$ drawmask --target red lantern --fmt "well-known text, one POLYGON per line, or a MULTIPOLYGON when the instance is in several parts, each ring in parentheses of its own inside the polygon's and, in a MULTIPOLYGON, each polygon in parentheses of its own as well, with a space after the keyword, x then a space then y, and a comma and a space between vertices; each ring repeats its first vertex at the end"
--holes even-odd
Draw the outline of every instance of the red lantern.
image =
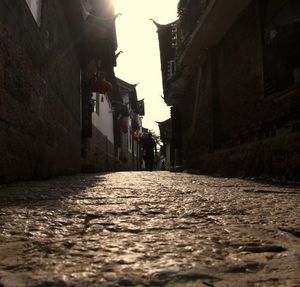
POLYGON ((134 133, 133 137, 135 142, 139 143, 140 142, 140 138, 138 134, 136 133, 134 133))
POLYGON ((101 79, 102 80, 98 80, 95 84, 94 88, 94 92, 100 93, 102 94, 110 92, 112 89, 112 84, 108 81, 101 79))
POLYGON ((121 129, 123 133, 127 133, 128 131, 128 120, 125 116, 123 119, 122 117, 119 121, 119 124, 121 129))

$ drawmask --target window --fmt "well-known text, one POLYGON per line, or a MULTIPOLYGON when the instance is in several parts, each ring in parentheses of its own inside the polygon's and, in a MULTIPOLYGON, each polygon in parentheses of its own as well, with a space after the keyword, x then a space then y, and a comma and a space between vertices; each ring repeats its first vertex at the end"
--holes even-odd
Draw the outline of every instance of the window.
POLYGON ((171 25, 172 44, 172 47, 175 48, 177 47, 177 25, 178 24, 174 23, 172 24, 171 25))
POLYGON ((26 0, 27 4, 29 7, 34 18, 38 25, 42 24, 41 23, 41 12, 42 0, 26 0))
POLYGON ((100 112, 100 102, 99 98, 100 100, 100 96, 97 92, 96 97, 96 112, 99 116, 100 112))
POLYGON ((100 115, 100 94, 98 93, 93 93, 92 95, 91 102, 92 108, 92 112, 97 113, 95 114, 100 115))
POLYGON ((168 68, 167 75, 167 79, 171 79, 175 74, 176 70, 175 60, 170 60, 169 62, 168 60, 168 65, 167 70, 168 68))
POLYGON ((96 93, 92 93, 91 104, 92 108, 92 112, 95 113, 97 109, 97 95, 96 93))
POLYGON ((177 34, 177 25, 178 24, 174 23, 172 25, 171 23, 172 30, 172 34, 177 34))
POLYGON ((300 82, 299 76, 300 64, 300 0, 283 0, 281 1, 268 1, 265 8, 264 19, 264 83, 265 97, 275 92, 287 89, 295 84, 300 82))

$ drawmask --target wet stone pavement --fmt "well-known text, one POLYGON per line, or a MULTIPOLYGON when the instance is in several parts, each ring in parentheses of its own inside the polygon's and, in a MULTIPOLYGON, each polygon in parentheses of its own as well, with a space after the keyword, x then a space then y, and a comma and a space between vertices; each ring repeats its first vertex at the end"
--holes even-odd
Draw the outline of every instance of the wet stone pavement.
POLYGON ((180 173, 156 172, 125 172, 119 173, 62 177, 45 181, 25 182, 0 186, 0 286, 11 287, 36 286, 168 286, 226 287, 245 286, 258 287, 273 286, 300 287, 300 186, 281 186, 238 179, 218 178, 180 173))

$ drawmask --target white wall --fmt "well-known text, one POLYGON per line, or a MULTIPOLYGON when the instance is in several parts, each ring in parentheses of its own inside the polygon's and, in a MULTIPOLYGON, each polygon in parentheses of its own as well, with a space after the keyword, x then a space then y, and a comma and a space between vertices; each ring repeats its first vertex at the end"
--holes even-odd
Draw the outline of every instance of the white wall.
POLYGON ((96 105, 98 105, 98 109, 95 110, 98 112, 93 112, 92 115, 92 122, 95 127, 104 135, 107 136, 108 140, 113 144, 114 144, 113 120, 113 115, 110 102, 107 96, 103 94, 99 94, 93 93, 93 98, 96 99, 96 105))

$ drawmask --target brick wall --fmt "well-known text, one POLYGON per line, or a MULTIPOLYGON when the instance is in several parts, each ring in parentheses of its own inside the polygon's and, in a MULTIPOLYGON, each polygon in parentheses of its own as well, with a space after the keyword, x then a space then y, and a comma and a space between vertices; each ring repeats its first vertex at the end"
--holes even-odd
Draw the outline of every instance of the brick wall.
POLYGON ((0 155, 0 182, 73 173, 80 171, 80 88, 79 78, 80 64, 75 49, 74 43, 69 34, 63 11, 59 0, 44 1, 41 28, 37 25, 30 12, 25 1, 16 1, 3 0, 0 4, 0 155), (49 41, 45 41, 45 35, 49 35, 49 41))

